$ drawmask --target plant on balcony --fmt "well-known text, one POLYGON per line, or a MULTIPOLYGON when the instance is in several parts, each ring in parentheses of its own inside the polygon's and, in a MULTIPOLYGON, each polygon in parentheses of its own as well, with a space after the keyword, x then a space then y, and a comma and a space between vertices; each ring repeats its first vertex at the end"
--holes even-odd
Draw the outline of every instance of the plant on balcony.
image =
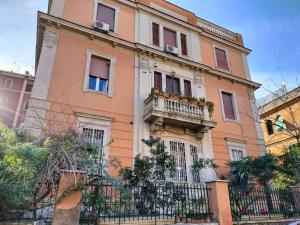
POLYGON ((212 117, 212 113, 214 112, 214 103, 210 101, 208 101, 207 100, 206 105, 208 108, 208 110, 210 118, 212 117))

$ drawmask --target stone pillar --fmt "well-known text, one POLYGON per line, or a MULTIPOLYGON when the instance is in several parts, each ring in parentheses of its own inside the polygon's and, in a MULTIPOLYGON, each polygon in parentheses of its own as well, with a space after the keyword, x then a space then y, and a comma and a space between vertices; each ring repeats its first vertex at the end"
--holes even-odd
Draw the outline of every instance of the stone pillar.
POLYGON ((219 222, 219 225, 231 225, 233 224, 232 219, 230 202, 228 186, 229 181, 218 180, 210 182, 207 182, 207 187, 211 189, 212 190, 208 192, 209 200, 209 205, 210 209, 213 214, 213 220, 219 222))
POLYGON ((82 195, 81 191, 74 191, 74 187, 83 184, 85 176, 85 173, 80 171, 62 171, 57 196, 58 201, 55 208, 54 217, 52 225, 79 225, 80 213, 80 206, 82 195), (63 198, 62 195, 66 195, 63 198))

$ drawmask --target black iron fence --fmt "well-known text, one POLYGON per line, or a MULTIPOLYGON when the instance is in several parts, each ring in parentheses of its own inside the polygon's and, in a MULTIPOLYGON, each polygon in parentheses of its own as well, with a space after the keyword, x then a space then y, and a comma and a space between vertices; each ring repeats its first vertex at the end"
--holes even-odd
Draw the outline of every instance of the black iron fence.
POLYGON ((205 185, 189 184, 183 184, 168 182, 159 183, 149 182, 144 185, 137 185, 133 187, 119 180, 115 181, 103 180, 95 181, 91 186, 83 195, 83 200, 81 206, 81 224, 92 224, 110 222, 121 224, 131 221, 159 221, 180 219, 185 221, 189 218, 200 219, 208 218, 212 215, 209 209, 209 202, 208 193, 210 190, 205 185))
POLYGON ((230 200, 232 213, 234 220, 249 220, 253 219, 266 218, 270 219, 275 218, 291 218, 300 216, 300 187, 295 187, 282 190, 278 189, 270 189, 250 187, 246 188, 233 187, 229 187, 230 200))
POLYGON ((23 225, 33 224, 36 225, 50 225, 52 221, 54 214, 55 202, 56 196, 55 192, 53 192, 46 197, 41 201, 33 205, 29 203, 27 207, 25 202, 24 203, 25 205, 21 207, 16 209, 4 210, 0 210, 0 224, 3 225, 7 224, 12 225, 10 224, 23 225), (21 208, 27 208, 25 209, 19 209, 21 208))

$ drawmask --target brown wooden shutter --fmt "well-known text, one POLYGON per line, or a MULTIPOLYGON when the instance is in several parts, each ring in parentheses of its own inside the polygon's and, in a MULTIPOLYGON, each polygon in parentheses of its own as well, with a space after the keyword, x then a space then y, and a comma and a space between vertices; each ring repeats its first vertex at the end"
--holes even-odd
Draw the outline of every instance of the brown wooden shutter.
POLYGON ((191 88, 191 82, 187 80, 184 80, 184 93, 185 97, 192 97, 191 88))
POLYGON ((109 60, 104 59, 96 56, 92 56, 91 59, 89 75, 91 76, 98 77, 104 79, 109 79, 109 64, 110 64, 109 60))
POLYGON ((225 118, 227 119, 234 120, 236 119, 235 116, 233 101, 233 97, 231 93, 222 92, 222 97, 224 110, 225 118))
POLYGON ((152 35, 153 39, 152 42, 153 40, 153 45, 159 46, 159 25, 155 23, 152 23, 152 35))
POLYGON ((181 39, 181 45, 182 55, 187 55, 187 48, 186 35, 181 33, 180 35, 181 39))
POLYGON ((171 76, 166 76, 166 92, 169 93, 173 93, 173 89, 172 78, 171 76))
POLYGON ((160 91, 162 91, 162 74, 158 72, 155 71, 154 74, 154 88, 160 91))
POLYGON ((176 94, 180 94, 180 82, 179 78, 173 78, 173 93, 176 94))
POLYGON ((96 19, 102 22, 109 24, 109 27, 110 31, 114 31, 115 27, 115 9, 109 7, 101 4, 98 4, 97 14, 96 19))
POLYGON ((219 49, 220 48, 215 48, 215 51, 217 63, 217 67, 221 69, 228 70, 229 70, 229 68, 228 64, 225 50, 219 49))
POLYGON ((176 32, 167 28, 164 28, 164 44, 165 46, 168 45, 175 47, 177 47, 176 36, 176 32))

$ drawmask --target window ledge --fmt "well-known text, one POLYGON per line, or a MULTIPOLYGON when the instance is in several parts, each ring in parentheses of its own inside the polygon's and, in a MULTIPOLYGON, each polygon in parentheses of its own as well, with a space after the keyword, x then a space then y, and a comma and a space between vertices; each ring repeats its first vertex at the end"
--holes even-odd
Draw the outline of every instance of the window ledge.
POLYGON ((85 88, 85 89, 82 90, 85 92, 89 92, 98 94, 103 95, 105 95, 111 98, 112 98, 112 95, 110 93, 98 91, 90 89, 85 88))

